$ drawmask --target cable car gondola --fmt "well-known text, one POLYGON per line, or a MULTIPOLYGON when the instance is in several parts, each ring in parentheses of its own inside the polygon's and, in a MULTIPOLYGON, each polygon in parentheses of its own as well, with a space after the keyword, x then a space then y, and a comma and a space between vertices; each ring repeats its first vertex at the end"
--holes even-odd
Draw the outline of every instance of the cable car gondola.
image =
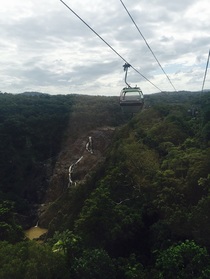
POLYGON ((125 72, 125 83, 126 83, 128 87, 123 88, 120 95, 120 105, 124 113, 135 113, 139 112, 143 108, 144 102, 144 97, 142 91, 139 87, 132 87, 128 84, 126 80, 127 78, 127 71, 130 66, 127 62, 125 65, 123 65, 125 72))

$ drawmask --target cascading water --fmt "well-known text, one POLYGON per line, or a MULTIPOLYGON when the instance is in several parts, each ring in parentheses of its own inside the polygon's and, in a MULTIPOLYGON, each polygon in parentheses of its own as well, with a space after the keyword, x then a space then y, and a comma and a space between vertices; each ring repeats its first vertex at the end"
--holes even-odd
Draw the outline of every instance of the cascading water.
MULTIPOLYGON (((76 162, 70 165, 69 170, 69 179, 68 188, 74 184, 75 186, 76 184, 77 183, 73 181, 72 178, 73 171, 75 167, 83 158, 83 156, 81 156, 76 162)), ((92 138, 90 135, 88 138, 88 142, 87 142, 85 147, 86 149, 89 153, 93 154, 93 143, 92 138)))

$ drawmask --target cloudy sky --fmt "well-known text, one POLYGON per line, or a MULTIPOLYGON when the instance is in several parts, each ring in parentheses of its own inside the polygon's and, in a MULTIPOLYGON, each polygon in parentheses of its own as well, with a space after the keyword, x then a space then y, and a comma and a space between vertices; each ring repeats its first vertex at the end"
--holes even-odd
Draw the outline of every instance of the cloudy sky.
MULTIPOLYGON (((1 36, 0 47, 0 63, 1 67, 0 76, 0 92, 17 93, 28 91, 36 91, 54 94, 69 94, 73 93, 97 95, 118 95, 124 84, 123 60, 102 41, 59 0, 7 0, 1 1, 0 18, 0 32, 1 36)), ((177 91, 184 90, 201 90, 210 46, 210 0, 178 0, 174 1, 160 0, 122 0, 154 53, 173 84, 177 91)), ((130 64, 155 85, 154 86, 133 70, 129 68, 128 81, 132 86, 139 85, 144 94, 159 92, 155 86, 164 91, 173 91, 173 88, 156 61, 125 10, 120 0, 65 0, 64 2, 72 9, 85 21, 130 64)), ((208 69, 205 85, 205 89, 210 88, 210 69, 208 69)))

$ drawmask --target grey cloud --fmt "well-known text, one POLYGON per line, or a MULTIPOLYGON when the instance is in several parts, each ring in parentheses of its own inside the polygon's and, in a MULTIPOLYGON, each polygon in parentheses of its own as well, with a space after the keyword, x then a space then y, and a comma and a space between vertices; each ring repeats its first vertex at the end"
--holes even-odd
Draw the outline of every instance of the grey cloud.
MULTIPOLYGON (((33 13, 29 16, 12 20, 0 19, 0 30, 2 37, 0 48, 2 52, 1 64, 4 75, 11 76, 11 82, 19 88, 24 85, 30 87, 43 86, 50 91, 53 86, 58 92, 60 87, 76 86, 84 85, 90 88, 92 84, 102 88, 110 85, 118 87, 123 80, 124 74, 122 70, 123 61, 74 15, 60 3, 52 8, 54 9, 33 13)), ((183 59, 183 67, 188 67, 186 60, 194 58, 196 65, 205 60, 205 54, 209 47, 209 24, 199 19, 192 22, 191 17, 186 17, 186 12, 197 0, 179 0, 175 1, 155 0, 144 0, 140 1, 132 0, 124 0, 124 2, 159 60, 168 69, 173 69, 172 64, 179 65, 183 59)), ((119 1, 111 0, 106 2, 99 0, 89 2, 87 7, 83 2, 66 0, 67 4, 72 2, 73 7, 85 21, 97 31, 114 49, 143 74, 147 77, 155 80, 156 74, 160 74, 160 69, 144 42, 119 1)), ((129 77, 131 84, 143 79, 132 70, 129 70, 129 77)), ((179 77, 184 72, 181 67, 177 66, 174 71, 179 73, 179 77)), ((39 7, 43 7, 40 1, 39 7)))

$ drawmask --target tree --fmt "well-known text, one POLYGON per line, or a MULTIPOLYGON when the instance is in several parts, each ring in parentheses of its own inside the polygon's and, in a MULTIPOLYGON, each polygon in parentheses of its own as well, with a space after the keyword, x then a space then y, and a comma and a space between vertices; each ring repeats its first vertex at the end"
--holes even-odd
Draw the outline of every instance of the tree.
POLYGON ((186 240, 184 243, 176 244, 171 246, 167 249, 160 252, 157 258, 156 263, 156 267, 158 271, 158 274, 156 278, 160 278, 166 279, 164 278, 177 279, 208 279, 210 275, 210 258, 208 253, 206 249, 199 246, 193 241, 186 240))
POLYGON ((32 241, 26 241, 24 242, 20 242, 14 245, 10 244, 6 242, 0 242, 0 278, 8 279, 12 278, 19 279, 50 279, 54 278, 59 279, 69 279, 69 273, 64 256, 60 254, 52 252, 52 250, 50 246, 42 244, 38 244, 32 241))
POLYGON ((0 240, 2 241, 4 240, 14 243, 23 239, 23 231, 20 225, 17 224, 15 220, 14 211, 14 207, 12 202, 8 201, 4 201, 0 203, 0 240))
POLYGON ((115 272, 114 265, 112 261, 112 260, 107 253, 107 252, 102 249, 96 249, 92 250, 84 250, 84 251, 80 257, 74 261, 72 267, 72 271, 73 279, 115 279, 115 272))
POLYGON ((116 270, 116 278, 123 279, 143 279, 148 278, 147 275, 147 273, 144 268, 142 264, 136 259, 136 255, 135 254, 131 254, 128 258, 119 258, 115 260, 116 270))

